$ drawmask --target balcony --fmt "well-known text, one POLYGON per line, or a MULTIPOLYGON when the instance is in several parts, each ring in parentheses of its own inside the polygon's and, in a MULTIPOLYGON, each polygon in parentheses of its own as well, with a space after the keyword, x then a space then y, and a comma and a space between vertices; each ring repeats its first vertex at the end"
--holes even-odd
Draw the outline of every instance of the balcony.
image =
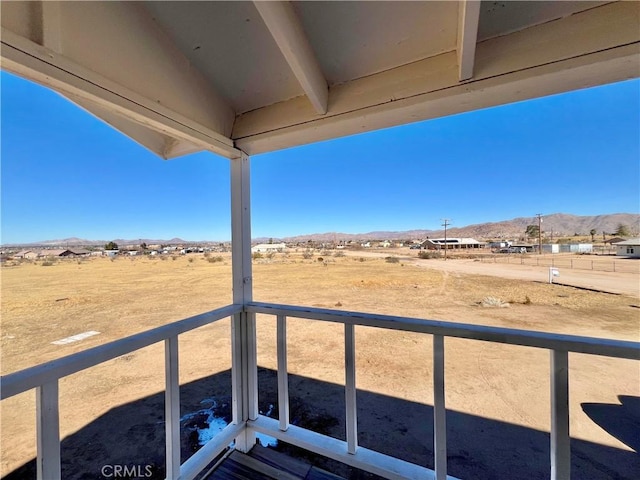
MULTIPOLYGON (((231 198, 233 297, 230 305, 1 377, 1 400, 34 390, 36 395, 37 479, 58 480, 63 474, 60 431, 59 380, 155 344, 164 344, 164 431, 166 450, 162 475, 171 480, 189 480, 204 475, 216 460, 232 451, 249 452, 261 434, 335 461, 390 479, 447 479, 452 467, 474 479, 473 467, 483 466, 488 473, 500 450, 506 459, 518 427, 502 430, 501 443, 482 460, 451 455, 452 447, 483 442, 465 427, 493 425, 488 420, 447 409, 445 363, 450 342, 486 342, 490 346, 504 345, 525 350, 548 350, 550 433, 533 431, 532 452, 547 457, 551 479, 569 479, 572 466, 587 470, 585 458, 571 455, 569 396, 569 363, 574 353, 639 361, 640 343, 535 332, 420 319, 254 302, 251 256, 250 156, 340 137, 638 77, 638 47, 640 43, 637 9, 632 1, 594 5, 589 2, 501 2, 455 2, 406 2, 401 9, 392 2, 101 2, 3 2, 1 67, 60 93, 166 160, 197 152, 210 152, 227 158, 231 166, 231 198), (227 318, 231 319, 230 415, 230 422, 186 461, 181 463, 179 336, 227 318), (287 326, 290 318, 332 323, 344 329, 344 385, 322 384, 318 387, 343 397, 342 433, 334 436, 295 424, 289 390, 293 378, 287 367, 287 326), (406 332, 429 337, 428 358, 411 358, 412 362, 428 362, 432 371, 431 406, 410 404, 402 399, 373 397, 356 388, 357 334, 362 327, 406 332), (376 402, 384 402, 392 419, 411 409, 431 418, 420 436, 427 439, 413 452, 379 451, 362 442, 358 427, 363 414, 376 402), (259 413, 260 379, 266 373, 257 365, 257 324, 271 317, 277 324, 276 410, 269 415, 259 413), (452 437, 451 424, 463 428, 452 437)), ((603 465, 605 475, 629 477, 640 469, 636 456, 624 454, 603 465)), ((412 145, 397 142, 400 155, 412 156, 412 145)), ((122 410, 117 409, 102 420, 117 423, 122 410)), ((509 477, 509 462, 496 471, 509 477)), ((294 346, 303 349, 314 341, 310 338, 294 346)))
MULTIPOLYGON (((640 343, 545 333, 429 320, 253 302, 234 304, 1 377, 2 400, 35 389, 37 401, 37 475, 39 479, 62 479, 58 397, 59 379, 163 341, 165 352, 165 387, 166 479, 187 480, 197 478, 210 469, 212 462, 234 450, 248 453, 256 442, 256 435, 266 435, 288 444, 389 479, 455 478, 447 474, 447 443, 447 420, 460 414, 446 410, 445 339, 452 338, 548 350, 550 362, 550 475, 552 479, 569 479, 572 464, 569 429, 569 354, 578 353, 640 361, 640 343), (432 458, 421 465, 358 445, 358 417, 357 398, 366 393, 356 390, 356 326, 416 333, 432 337, 433 398, 432 412, 433 440, 429 442, 432 458), (178 340, 179 335, 226 318, 232 320, 231 422, 186 461, 180 464, 180 414, 178 340), (344 390, 344 440, 292 424, 290 416, 289 374, 287 367, 287 322, 289 318, 341 324, 344 328, 344 386, 326 386, 334 393, 344 390), (277 324, 277 372, 273 372, 277 382, 277 419, 258 413, 258 385, 259 369, 256 360, 256 322, 275 317, 277 324)), ((620 478, 639 466, 632 460, 626 465, 610 465, 611 472, 621 471, 620 478)), ((402 415, 402 401, 389 402, 394 415, 402 415)))

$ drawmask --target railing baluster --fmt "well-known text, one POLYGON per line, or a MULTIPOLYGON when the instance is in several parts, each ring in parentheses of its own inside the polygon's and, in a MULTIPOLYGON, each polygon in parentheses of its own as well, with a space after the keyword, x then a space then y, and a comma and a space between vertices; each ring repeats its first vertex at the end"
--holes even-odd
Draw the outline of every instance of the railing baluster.
POLYGON ((551 350, 551 428, 550 443, 551 465, 551 480, 565 480, 570 478, 570 468, 571 460, 570 455, 569 410, 568 367, 568 351, 551 350))
POLYGON ((278 370, 277 374, 278 380, 278 394, 279 416, 279 426, 280 430, 285 431, 289 429, 289 404, 288 381, 287 354, 287 346, 286 317, 283 315, 277 315, 277 360, 278 370))
POLYGON ((358 446, 357 435, 357 421, 356 398, 355 359, 355 340, 354 325, 345 323, 345 373, 346 425, 347 449, 348 453, 355 454, 358 446))
POLYGON ((37 441, 37 480, 60 480, 61 476, 60 441, 59 426, 59 389, 58 380, 57 379, 40 385, 36 389, 37 441))
POLYGON ((433 335, 433 371, 434 393, 434 460, 436 480, 445 480, 447 475, 447 452, 446 417, 445 394, 444 371, 444 337, 441 335, 433 335))
POLYGON ((165 340, 165 418, 166 452, 166 476, 167 480, 175 480, 179 478, 180 474, 181 453, 180 442, 180 398, 179 375, 178 338, 175 336, 165 340))

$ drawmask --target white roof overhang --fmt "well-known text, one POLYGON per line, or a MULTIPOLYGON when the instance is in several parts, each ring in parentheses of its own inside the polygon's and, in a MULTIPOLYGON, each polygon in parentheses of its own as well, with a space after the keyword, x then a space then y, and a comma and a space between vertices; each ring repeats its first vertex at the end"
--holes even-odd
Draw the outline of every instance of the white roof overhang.
POLYGON ((396 2, 44 2, 1 2, 1 68, 52 88, 165 159, 205 149, 233 159, 245 153, 255 154, 328 139, 613 82, 640 76, 640 11, 638 2, 533 1, 529 2, 462 1, 396 2))

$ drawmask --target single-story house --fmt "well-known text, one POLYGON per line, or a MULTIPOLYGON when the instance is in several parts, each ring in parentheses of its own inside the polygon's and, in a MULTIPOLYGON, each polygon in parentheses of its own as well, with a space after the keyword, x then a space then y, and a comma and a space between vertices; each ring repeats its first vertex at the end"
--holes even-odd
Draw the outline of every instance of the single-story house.
POLYGON ((623 256, 633 258, 640 258, 640 238, 633 238, 631 239, 615 243, 616 251, 616 256, 623 256))
POLYGON ((61 257, 74 256, 75 254, 72 250, 66 249, 53 249, 49 250, 43 250, 40 252, 40 256, 45 257, 61 257))
POLYGON ((625 241, 625 239, 621 237, 613 237, 613 238, 605 240, 603 243, 613 245, 620 242, 625 241))
POLYGON ((283 252, 286 247, 285 243, 274 243, 272 244, 258 244, 252 247, 251 250, 252 253, 279 253, 283 252))
POLYGON ((70 250, 74 255, 79 256, 89 256, 92 252, 86 249, 82 248, 72 248, 74 249, 70 249, 70 250))
POLYGON ((39 256, 39 252, 32 250, 22 250, 13 255, 14 258, 35 259, 39 256))
POLYGON ((457 238, 453 237, 444 239, 445 238, 428 239, 421 243, 421 248, 425 249, 436 250, 445 248, 448 249, 470 249, 485 248, 486 243, 478 241, 472 238, 457 238))

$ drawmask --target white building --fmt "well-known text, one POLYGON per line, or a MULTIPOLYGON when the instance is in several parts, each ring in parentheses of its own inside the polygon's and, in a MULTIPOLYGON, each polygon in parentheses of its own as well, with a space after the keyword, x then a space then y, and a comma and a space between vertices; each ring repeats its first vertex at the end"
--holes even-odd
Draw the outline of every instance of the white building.
POLYGON ((635 238, 623 241, 615 243, 617 257, 618 256, 623 256, 633 258, 640 258, 640 238, 635 238))
POLYGON ((472 238, 458 238, 453 237, 449 238, 426 239, 422 244, 422 248, 427 249, 436 250, 445 248, 450 250, 453 249, 467 249, 484 248, 486 244, 478 241, 472 238))
POLYGON ((286 247, 285 243, 274 243, 272 244, 258 244, 252 247, 251 250, 252 253, 280 253, 284 251, 286 247))

